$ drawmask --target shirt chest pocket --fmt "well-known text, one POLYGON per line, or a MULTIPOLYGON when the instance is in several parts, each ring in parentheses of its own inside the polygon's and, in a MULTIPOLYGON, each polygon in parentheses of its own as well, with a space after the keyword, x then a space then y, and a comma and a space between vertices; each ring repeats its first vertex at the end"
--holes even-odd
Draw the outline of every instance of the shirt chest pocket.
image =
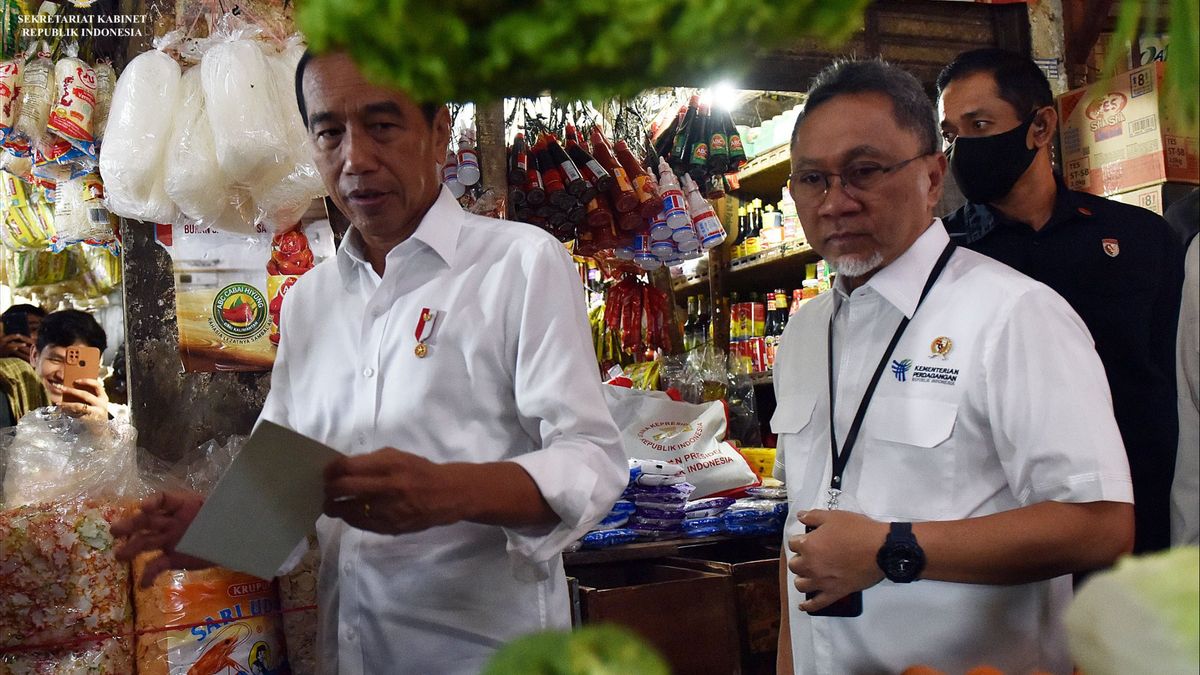
POLYGON ((802 481, 813 476, 819 478, 824 466, 820 463, 825 460, 826 454, 815 452, 817 435, 822 425, 814 424, 818 395, 813 391, 800 391, 779 398, 776 409, 771 419, 771 431, 778 435, 778 447, 781 454, 779 459, 785 464, 786 479, 799 488, 802 481))
POLYGON ((958 480, 956 455, 951 437, 958 417, 958 404, 938 400, 907 397, 877 397, 871 404, 863 434, 859 442, 862 447, 854 452, 860 472, 857 488, 847 485, 856 495, 858 503, 864 512, 878 519, 897 520, 926 520, 952 517, 958 480))

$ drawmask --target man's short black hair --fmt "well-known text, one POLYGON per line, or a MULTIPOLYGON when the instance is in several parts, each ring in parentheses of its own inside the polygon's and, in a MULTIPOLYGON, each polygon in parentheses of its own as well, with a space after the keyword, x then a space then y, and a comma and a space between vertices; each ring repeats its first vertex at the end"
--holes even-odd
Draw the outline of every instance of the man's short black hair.
POLYGON ((45 317, 47 313, 44 309, 38 306, 30 304, 17 304, 11 306, 0 315, 0 322, 14 316, 21 315, 33 315, 41 317, 45 317))
POLYGON ((951 82, 978 73, 989 73, 995 81, 999 97, 1013 107, 1018 117, 1023 118, 1037 110, 1055 104, 1048 80, 1040 68, 1030 59, 1010 51, 997 48, 982 48, 961 53, 940 72, 936 83, 939 96, 951 82))
MULTIPOLYGON (((295 81, 295 89, 297 104, 306 128, 309 127, 308 113, 303 91, 303 78, 308 63, 316 56, 307 48, 296 66, 295 81)), ((418 105, 428 123, 432 124, 437 111, 443 104, 427 104, 418 105)))
POLYGON ((70 347, 80 342, 103 351, 107 348, 107 337, 105 331, 91 315, 82 311, 69 309, 51 312, 43 319, 37 341, 37 350, 42 352, 49 347, 70 347))
POLYGON ((868 93, 882 94, 892 101, 893 115, 899 127, 911 131, 918 139, 922 152, 927 154, 936 152, 940 146, 936 115, 932 102, 917 79, 905 70, 879 59, 863 60, 839 60, 819 72, 808 91, 805 104, 797 119, 791 138, 791 145, 795 144, 800 127, 808 115, 837 96, 868 93))

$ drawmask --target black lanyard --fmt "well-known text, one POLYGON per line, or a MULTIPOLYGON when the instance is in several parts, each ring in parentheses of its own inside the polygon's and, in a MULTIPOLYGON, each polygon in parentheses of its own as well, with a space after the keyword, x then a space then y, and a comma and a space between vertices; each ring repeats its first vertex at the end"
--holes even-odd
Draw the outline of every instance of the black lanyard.
MULTIPOLYGON (((832 474, 830 484, 828 508, 833 509, 837 508, 837 499, 843 488, 842 477, 856 441, 867 410, 876 388, 881 374, 910 321, 908 316, 902 318, 877 366, 859 405, 841 452, 836 441, 834 402, 835 397, 833 351, 833 326, 834 318, 831 314, 828 331, 827 351, 828 356, 829 407, 830 423, 829 430, 832 461, 832 474)), ((925 298, 945 267, 955 248, 955 243, 949 242, 934 265, 924 286, 913 314, 915 316, 925 298)))

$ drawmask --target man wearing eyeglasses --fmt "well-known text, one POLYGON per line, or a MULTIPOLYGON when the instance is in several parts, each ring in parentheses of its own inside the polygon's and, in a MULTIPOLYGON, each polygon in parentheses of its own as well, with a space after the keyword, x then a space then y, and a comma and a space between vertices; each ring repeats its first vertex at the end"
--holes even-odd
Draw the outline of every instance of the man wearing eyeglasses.
POLYGON ((1053 167, 1051 145, 1058 122, 1050 87, 1041 70, 1027 58, 996 48, 961 53, 939 76, 941 132, 948 145, 949 166, 968 203, 945 218, 946 225, 956 242, 1007 264, 1056 290, 1085 321, 1104 365, 1133 480, 1135 504, 1135 552, 1155 551, 1170 546, 1170 499, 1178 429, 1175 387, 1175 339, 1183 276, 1182 249, 1165 221, 1150 211, 1068 189, 1053 167))
POLYGON ((953 247, 941 221, 934 217, 946 169, 931 103, 916 78, 880 61, 836 63, 818 75, 793 133, 790 190, 809 242, 838 271, 833 290, 802 306, 783 334, 773 380, 778 404, 771 426, 780 437, 776 476, 787 480, 790 510, 781 565, 784 623, 780 633, 779 672, 814 673, 900 672, 912 664, 927 664, 951 673, 988 663, 1006 672, 1071 672, 1060 616, 1071 593, 1070 573, 1105 566, 1129 549, 1133 536, 1130 480, 1103 373, 1083 322, 1053 290, 976 252, 953 247))

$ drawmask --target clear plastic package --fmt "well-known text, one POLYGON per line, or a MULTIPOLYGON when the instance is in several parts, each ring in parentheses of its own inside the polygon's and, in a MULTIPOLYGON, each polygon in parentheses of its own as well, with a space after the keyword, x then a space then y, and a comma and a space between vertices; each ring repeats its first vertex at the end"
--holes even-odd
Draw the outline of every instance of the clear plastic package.
POLYGON ((275 73, 263 50, 253 38, 254 30, 242 28, 231 32, 227 40, 216 42, 205 54, 200 65, 208 120, 213 133, 217 161, 223 172, 236 184, 251 186, 264 176, 272 174, 278 165, 289 160, 287 119, 283 113, 274 83, 275 73))
POLYGON ((3 437, 4 499, 0 506, 0 628, 0 673, 132 673, 132 606, 129 600, 129 566, 117 560, 110 524, 125 514, 142 490, 135 463, 136 435, 124 416, 109 422, 82 421, 66 416, 55 408, 41 408, 26 415, 3 437))
POLYGON ((110 61, 101 59, 94 67, 96 86, 96 105, 93 118, 93 134, 98 144, 103 138, 111 108, 113 95, 118 77, 110 61))
POLYGON ((179 65, 162 50, 175 36, 166 36, 157 44, 158 48, 139 55, 128 64, 117 82, 99 160, 100 170, 106 186, 106 203, 110 211, 122 217, 154 223, 171 223, 177 219, 177 208, 166 193, 164 185, 164 158, 178 109, 181 73, 179 65))
POLYGON ((41 138, 45 131, 50 112, 54 71, 54 63, 50 60, 48 48, 43 44, 42 49, 33 60, 26 64, 22 73, 18 108, 12 131, 4 139, 4 146, 20 156, 26 156, 32 153, 32 149, 41 138))
POLYGON ((247 234, 255 233, 254 223, 237 207, 241 200, 217 162, 214 137, 206 115, 205 99, 200 68, 193 67, 183 74, 180 84, 180 106, 176 123, 167 147, 164 163, 165 174, 164 185, 166 192, 184 216, 200 226, 247 234))
POLYGON ((296 67, 305 49, 298 35, 290 38, 284 50, 267 57, 271 69, 286 133, 288 156, 276 170, 264 176, 262 180, 250 188, 261 219, 272 231, 286 230, 294 226, 315 199, 325 196, 327 192, 315 164, 307 130, 294 99, 294 82, 296 67))
POLYGON ((93 128, 97 88, 96 75, 93 67, 72 55, 59 59, 54 68, 54 79, 53 98, 47 123, 47 128, 91 158, 96 156, 93 128))
POLYGON ((19 106, 19 94, 24 63, 24 54, 19 54, 13 58, 0 63, 0 141, 1 143, 11 130, 16 119, 19 106))

